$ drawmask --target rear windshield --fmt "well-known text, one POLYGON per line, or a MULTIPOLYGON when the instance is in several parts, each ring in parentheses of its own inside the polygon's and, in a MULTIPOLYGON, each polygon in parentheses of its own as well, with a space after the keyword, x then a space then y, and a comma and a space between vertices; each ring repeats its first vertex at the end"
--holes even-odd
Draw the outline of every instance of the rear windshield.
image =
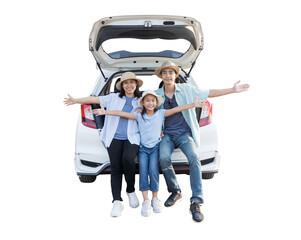
POLYGON ((116 39, 110 39, 102 43, 102 48, 111 58, 116 59, 132 57, 144 56, 166 57, 171 58, 179 58, 188 50, 190 46, 190 42, 184 39, 175 39, 171 40, 171 39, 167 40, 163 39, 129 39, 120 38, 116 39))

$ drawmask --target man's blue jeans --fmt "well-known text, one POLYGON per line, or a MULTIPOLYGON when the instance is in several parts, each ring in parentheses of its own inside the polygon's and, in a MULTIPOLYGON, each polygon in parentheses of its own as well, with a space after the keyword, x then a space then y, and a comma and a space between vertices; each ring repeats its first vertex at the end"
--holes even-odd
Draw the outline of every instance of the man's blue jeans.
POLYGON ((160 166, 164 176, 169 192, 181 191, 176 178, 176 175, 171 162, 171 155, 175 147, 180 148, 187 158, 189 163, 190 173, 190 182, 192 193, 191 201, 195 201, 203 204, 202 179, 201 164, 197 153, 197 149, 192 137, 187 134, 180 136, 175 139, 166 134, 165 134, 160 144, 159 157, 160 166))
POLYGON ((146 191, 150 190, 153 192, 158 192, 159 188, 159 142, 157 145, 151 148, 148 148, 141 145, 139 149, 138 155, 139 165, 139 179, 140 191, 146 191))

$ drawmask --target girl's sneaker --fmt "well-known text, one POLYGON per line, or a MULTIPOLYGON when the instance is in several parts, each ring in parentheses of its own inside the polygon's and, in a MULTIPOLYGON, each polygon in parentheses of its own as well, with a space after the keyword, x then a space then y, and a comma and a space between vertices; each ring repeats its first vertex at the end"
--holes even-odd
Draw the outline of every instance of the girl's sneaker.
POLYGON ((162 207, 161 202, 158 198, 153 198, 151 201, 151 206, 153 207, 153 211, 156 213, 160 213, 162 211, 162 207))
POLYGON ((129 198, 129 203, 130 207, 135 208, 137 208, 139 205, 139 201, 135 193, 136 192, 131 192, 133 193, 127 193, 127 194, 129 198))
POLYGON ((121 201, 117 200, 115 200, 113 204, 113 208, 112 208, 110 216, 113 217, 117 217, 121 216, 121 212, 123 209, 123 205, 121 201))
POLYGON ((141 215, 145 217, 148 217, 150 215, 151 211, 150 212, 151 206, 151 204, 149 200, 145 200, 142 204, 141 215))

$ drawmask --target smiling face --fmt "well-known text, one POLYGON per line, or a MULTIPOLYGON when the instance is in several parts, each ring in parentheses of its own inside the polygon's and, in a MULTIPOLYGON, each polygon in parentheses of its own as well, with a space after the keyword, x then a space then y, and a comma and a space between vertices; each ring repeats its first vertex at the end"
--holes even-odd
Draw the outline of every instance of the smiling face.
POLYGON ((158 102, 156 97, 150 94, 148 95, 146 95, 141 102, 144 107, 145 107, 146 111, 154 111, 157 106, 158 102))
POLYGON ((166 68, 162 70, 161 75, 163 81, 165 85, 173 85, 175 84, 176 74, 175 70, 171 68, 166 68))
POLYGON ((137 86, 137 81, 132 79, 129 79, 122 82, 122 88, 124 89, 125 93, 125 95, 129 97, 133 97, 137 86))

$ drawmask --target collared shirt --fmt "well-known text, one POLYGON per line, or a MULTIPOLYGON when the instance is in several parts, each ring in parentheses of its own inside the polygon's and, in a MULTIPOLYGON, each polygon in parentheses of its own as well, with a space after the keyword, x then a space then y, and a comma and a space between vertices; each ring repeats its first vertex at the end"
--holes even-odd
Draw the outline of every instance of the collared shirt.
MULTIPOLYGON (((189 84, 184 83, 180 84, 175 84, 175 91, 174 93, 176 101, 179 105, 189 104, 194 102, 194 98, 197 96, 199 101, 200 100, 205 100, 207 99, 209 94, 209 90, 202 90, 189 84)), ((190 128, 192 133, 192 136, 197 147, 201 146, 200 145, 199 127, 198 124, 196 117, 196 113, 194 108, 190 108, 190 109, 183 111, 182 112, 184 118, 186 122, 190 128)), ((157 92, 155 93, 163 97, 163 102, 165 101, 164 86, 163 84, 163 87, 155 91, 157 92)), ((162 108, 164 107, 163 104, 159 107, 162 108)))
MULTIPOLYGON (((106 147, 109 147, 112 141, 118 126, 119 121, 120 117, 116 116, 105 115, 105 121, 104 126, 101 133, 101 139, 104 143, 106 147)), ((122 110, 126 102, 126 97, 121 98, 119 97, 119 93, 111 93, 111 94, 99 97, 100 104, 108 110, 122 110)), ((140 139, 138 127, 137 122, 136 120, 129 119, 128 121, 127 132, 127 136, 130 143, 133 144, 139 145, 140 143, 140 139)), ((132 104, 133 108, 131 112, 135 112, 138 107, 138 103, 137 98, 132 99, 132 104)))

